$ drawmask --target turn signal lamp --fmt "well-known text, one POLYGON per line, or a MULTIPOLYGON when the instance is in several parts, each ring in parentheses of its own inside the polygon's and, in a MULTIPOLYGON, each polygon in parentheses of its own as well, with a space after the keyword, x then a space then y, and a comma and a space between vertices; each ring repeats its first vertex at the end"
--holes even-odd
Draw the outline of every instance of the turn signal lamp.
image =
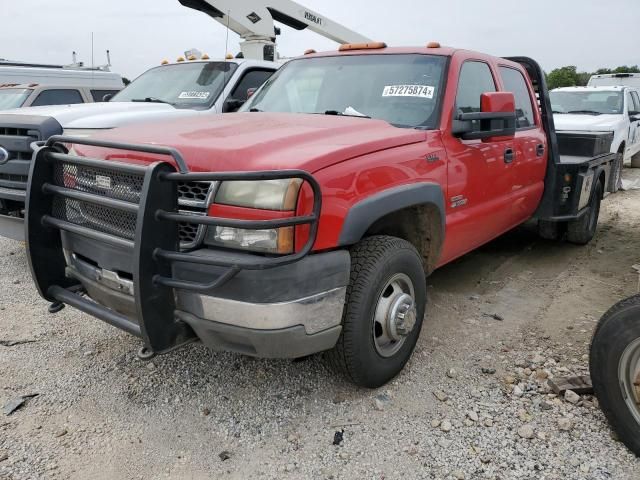
POLYGON ((368 43, 357 43, 343 44, 339 47, 339 51, 363 50, 370 49, 382 49, 387 47, 387 44, 383 42, 370 42, 368 43))
POLYGON ((435 41, 432 41, 427 44, 427 48, 441 48, 441 44, 440 43, 435 41))
POLYGON ((185 60, 185 58, 181 56, 177 58, 177 62, 184 62, 185 60))

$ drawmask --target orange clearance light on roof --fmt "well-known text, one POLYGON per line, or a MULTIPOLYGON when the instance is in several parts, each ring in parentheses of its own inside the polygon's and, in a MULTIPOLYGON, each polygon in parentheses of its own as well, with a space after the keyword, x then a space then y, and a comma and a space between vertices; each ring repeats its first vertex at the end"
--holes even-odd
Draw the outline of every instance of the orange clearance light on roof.
POLYGON ((230 60, 234 58, 232 54, 228 53, 225 58, 228 60, 230 60))
POLYGON ((192 61, 197 60, 197 57, 194 55, 190 55, 188 58, 189 61, 192 61))
POLYGON ((316 50, 312 49, 307 49, 304 53, 304 55, 307 55, 317 53, 316 50))
POLYGON ((202 55, 201 60, 208 60, 211 58, 207 55, 209 54, 207 54, 206 53, 202 55))
POLYGON ((165 60, 162 60, 161 65, 165 65, 169 64, 169 61, 167 59, 163 59, 165 60))
POLYGON ((368 43, 362 43, 342 44, 339 49, 339 51, 361 50, 368 49, 382 49, 387 47, 387 44, 383 42, 370 42, 368 43))
POLYGON ((177 58, 177 62, 184 62, 185 60, 185 58, 181 56, 177 58))
POLYGON ((432 41, 427 44, 427 48, 440 48, 441 46, 440 42, 432 41))

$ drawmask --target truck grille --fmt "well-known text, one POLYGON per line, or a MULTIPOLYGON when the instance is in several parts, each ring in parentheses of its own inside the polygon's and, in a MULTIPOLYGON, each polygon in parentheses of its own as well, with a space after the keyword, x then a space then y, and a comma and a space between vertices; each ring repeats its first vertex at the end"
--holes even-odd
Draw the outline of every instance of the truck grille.
MULTIPOLYGON (((74 165, 59 161, 54 167, 53 181, 55 185, 128 202, 139 204, 144 180, 144 176, 114 171, 107 168, 99 168, 74 165)), ((134 240, 137 218, 136 214, 86 202, 55 196, 53 202, 52 215, 58 219, 130 240, 134 240)), ((178 186, 178 202, 180 211, 193 215, 206 215, 209 199, 209 193, 212 189, 212 182, 181 182, 178 186)), ((202 232, 202 227, 183 221, 179 226, 180 241, 183 248, 191 248, 197 245, 202 232)))

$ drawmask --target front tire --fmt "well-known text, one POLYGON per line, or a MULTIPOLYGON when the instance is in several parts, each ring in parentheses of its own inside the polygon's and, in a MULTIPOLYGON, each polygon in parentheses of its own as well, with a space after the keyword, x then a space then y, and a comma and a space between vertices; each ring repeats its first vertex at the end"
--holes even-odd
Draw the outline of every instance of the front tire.
POLYGON ((567 240, 572 243, 580 245, 586 245, 592 240, 596 233, 599 216, 601 201, 603 194, 602 182, 598 180, 589 205, 587 212, 578 219, 568 222, 567 227, 567 240))
POLYGON ((606 312, 597 325, 592 341, 590 353, 590 372, 595 393, 602 409, 610 424, 621 440, 631 451, 640 457, 640 295, 636 295, 620 302, 606 312))
POLYGON ((610 176, 609 187, 609 191, 612 193, 618 192, 621 187, 621 182, 622 178, 624 153, 619 151, 614 162, 613 170, 610 176))
POLYGON ((372 236, 361 241, 351 249, 351 272, 343 317, 343 330, 335 348, 325 354, 332 367, 358 386, 376 388, 386 384, 401 371, 411 356, 420 333, 426 306, 426 280, 421 256, 409 242, 395 237, 383 236, 372 236))

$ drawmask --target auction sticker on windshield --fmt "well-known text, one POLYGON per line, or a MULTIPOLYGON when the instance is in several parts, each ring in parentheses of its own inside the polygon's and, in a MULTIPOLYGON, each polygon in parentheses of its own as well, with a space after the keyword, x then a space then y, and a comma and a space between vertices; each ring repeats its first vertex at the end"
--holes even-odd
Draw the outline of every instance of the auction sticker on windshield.
POLYGON ((211 92, 205 91, 185 91, 181 92, 178 98, 181 99, 201 99, 205 100, 209 97, 210 93, 211 92))
POLYGON ((435 88, 431 86, 419 85, 390 85, 384 87, 382 95, 384 97, 417 97, 431 99, 433 98, 435 92, 435 88))

